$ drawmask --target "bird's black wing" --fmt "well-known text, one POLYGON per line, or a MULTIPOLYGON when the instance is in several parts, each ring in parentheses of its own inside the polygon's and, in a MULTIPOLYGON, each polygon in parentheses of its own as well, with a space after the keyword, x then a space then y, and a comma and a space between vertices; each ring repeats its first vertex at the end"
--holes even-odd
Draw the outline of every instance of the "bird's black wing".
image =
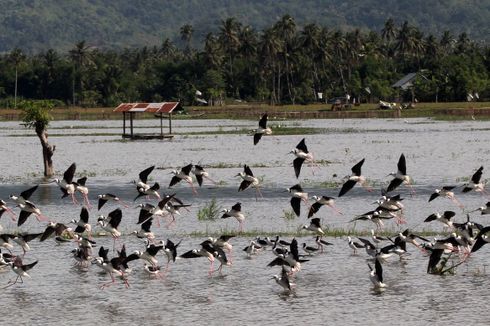
POLYGON ((151 256, 155 256, 158 252, 159 251, 163 249, 165 247, 162 245, 155 245, 151 244, 147 249, 147 251, 151 256))
POLYGON ((361 176, 361 168, 365 160, 365 158, 364 157, 361 161, 354 165, 351 169, 352 173, 357 176, 361 176))
POLYGON ((267 121, 268 115, 266 112, 261 118, 259 122, 259 127, 263 128, 264 129, 268 128, 267 127, 267 121))
POLYGON ((149 174, 154 170, 155 166, 150 166, 152 167, 149 167, 139 173, 139 178, 142 182, 146 184, 148 179, 149 174))
POLYGON ((312 217, 315 213, 319 211, 319 210, 323 205, 323 204, 316 202, 311 205, 308 215, 308 218, 312 217))
POLYGON ((483 166, 481 166, 473 175, 471 179, 474 184, 478 184, 480 181, 482 174, 483 166))
POLYGON ((244 170, 245 174, 250 176, 254 176, 252 171, 248 165, 244 165, 244 170))
POLYGON ((150 218, 149 218, 144 222, 141 224, 141 229, 146 232, 150 232, 150 230, 152 223, 153 219, 150 214, 150 218))
POLYGON ((390 192, 394 190, 403 183, 403 180, 398 178, 394 178, 390 183, 387 189, 387 192, 390 192))
POLYGON ((41 242, 45 240, 54 233, 56 228, 50 225, 45 229, 45 230, 41 236, 40 240, 41 242))
POLYGON ((77 179, 76 183, 79 185, 84 186, 86 185, 87 177, 83 177, 78 179, 77 179))
POLYGON ((191 250, 179 256, 182 258, 195 258, 202 257, 202 256, 198 254, 195 250, 191 250))
POLYGON ((195 175, 198 185, 201 187, 203 182, 203 176, 198 174, 199 175, 195 175))
POLYGON ((296 197, 292 197, 290 201, 291 205, 292 208, 295 214, 299 217, 300 215, 300 210, 301 198, 296 197))
POLYGON ((193 165, 194 164, 189 164, 187 165, 183 167, 182 166, 181 173, 182 171, 185 175, 189 175, 192 169, 193 165))
POLYGON ((290 245, 290 251, 293 256, 293 257, 297 262, 299 259, 298 243, 297 241, 294 237, 290 245))
POLYGON ((175 176, 174 177, 173 176, 169 185, 169 188, 180 182, 182 180, 179 177, 175 176))
POLYGON ((109 223, 112 227, 117 228, 121 221, 122 217, 122 212, 120 208, 118 208, 108 214, 109 222, 109 223))
POLYGON ((315 226, 316 227, 320 228, 321 227, 320 224, 320 218, 314 218, 311 220, 311 224, 315 226))
POLYGON ((89 217, 89 213, 87 208, 86 207, 82 207, 80 215, 80 220, 85 223, 88 223, 89 217))
POLYGON ((23 267, 21 267, 23 271, 27 271, 33 268, 38 262, 39 261, 35 261, 35 262, 29 264, 23 265, 21 266, 23 267))
POLYGON ((98 210, 100 210, 108 200, 106 199, 99 198, 98 203, 98 210))
POLYGON ((252 182, 251 181, 243 180, 240 185, 238 191, 242 191, 246 189, 250 186, 252 182))
POLYGON ((109 250, 110 249, 106 249, 102 246, 101 246, 98 253, 99 257, 103 258, 104 262, 108 262, 109 261, 108 259, 108 255, 107 257, 109 250))
POLYGON ((17 225, 20 226, 24 224, 27 219, 27 218, 33 213, 22 210, 21 211, 19 215, 19 218, 17 222, 17 225))
POLYGON ((430 202, 440 196, 439 193, 435 192, 433 193, 432 193, 428 201, 429 202, 430 202))
POLYGON ((379 260, 380 259, 375 259, 375 272, 380 283, 381 282, 382 284, 383 280, 383 273, 382 266, 379 260))
POLYGON ((343 185, 339 193, 338 197, 340 197, 347 193, 350 190, 355 186, 356 182, 357 181, 351 180, 347 180, 343 185))
POLYGON ((235 211, 240 212, 241 210, 241 204, 242 203, 238 202, 234 205, 233 205, 231 209, 235 211))
POLYGON ((39 185, 37 185, 24 191, 20 193, 20 196, 26 200, 28 200, 31 196, 37 189, 39 185))
POLYGON ((431 254, 429 258, 429 261, 427 269, 427 273, 431 274, 432 272, 433 274, 434 270, 439 262, 441 258, 444 251, 443 249, 433 249, 431 254))
POLYGON ((261 139, 263 134, 259 133, 255 133, 254 136, 254 145, 258 145, 257 144, 260 140, 261 139))
POLYGON ((303 138, 298 144, 296 147, 298 149, 304 152, 304 153, 308 153, 308 151, 307 147, 305 143, 305 138, 303 138))
POLYGON ((73 163, 72 164, 64 173, 63 178, 66 182, 68 184, 72 183, 73 179, 76 169, 76 165, 77 164, 73 163))
POLYGON ((304 159, 298 157, 293 160, 293 164, 296 177, 297 178, 299 177, 301 170, 302 164, 303 166, 304 159))
POLYGON ((398 170, 401 174, 406 175, 406 160, 404 154, 402 153, 399 159, 397 166, 398 170))

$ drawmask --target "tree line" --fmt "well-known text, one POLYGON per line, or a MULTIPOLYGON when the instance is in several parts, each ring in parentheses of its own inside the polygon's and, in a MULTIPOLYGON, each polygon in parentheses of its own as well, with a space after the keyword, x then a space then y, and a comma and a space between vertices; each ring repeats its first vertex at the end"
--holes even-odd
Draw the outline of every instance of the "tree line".
POLYGON ((66 54, 53 49, 27 56, 18 47, 0 56, 0 107, 15 107, 17 99, 51 99, 58 105, 99 106, 114 106, 122 102, 146 101, 151 102, 177 100, 186 105, 196 104, 196 90, 211 106, 231 101, 265 102, 272 104, 305 104, 347 94, 362 101, 374 101, 399 97, 408 101, 413 92, 394 89, 391 85, 407 73, 418 72, 412 89, 419 101, 465 101, 469 94, 478 94, 480 98, 490 98, 490 46, 471 40, 465 32, 455 36, 446 30, 439 35, 425 34, 417 27, 404 22, 398 26, 392 18, 385 21, 382 31, 371 31, 331 29, 312 23, 299 27, 292 16, 286 15, 260 32, 232 17, 219 22, 219 31, 207 34, 199 48, 193 46, 194 30, 191 24, 182 25, 180 32, 183 46, 178 47, 168 39, 164 39, 160 46, 111 50, 104 50, 93 47, 86 41, 77 42, 66 54))

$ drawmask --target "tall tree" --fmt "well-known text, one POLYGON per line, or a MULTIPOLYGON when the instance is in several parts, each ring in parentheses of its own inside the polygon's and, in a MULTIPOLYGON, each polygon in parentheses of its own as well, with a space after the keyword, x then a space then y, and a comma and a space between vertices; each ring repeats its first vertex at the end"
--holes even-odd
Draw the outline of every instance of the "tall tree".
POLYGON ((53 176, 54 172, 52 157, 55 150, 55 146, 49 144, 48 137, 47 128, 51 119, 50 113, 49 113, 53 106, 52 104, 47 101, 24 101, 21 103, 23 126, 34 129, 41 143, 43 155, 44 171, 44 175, 47 177, 53 176))
POLYGON ((15 72, 15 76, 14 97, 14 108, 18 107, 17 106, 17 102, 18 82, 18 71, 19 67, 24 60, 25 60, 25 56, 20 48, 15 48, 10 52, 9 57, 10 62, 14 65, 15 72))
POLYGON ((76 103, 76 99, 75 95, 76 91, 76 82, 77 76, 79 83, 79 92, 81 99, 79 100, 83 100, 83 76, 84 66, 90 59, 90 51, 91 47, 86 44, 85 40, 75 43, 75 47, 69 51, 69 55, 73 63, 73 105, 77 104, 76 103))
POLYGON ((231 17, 221 21, 219 36, 222 48, 223 48, 228 59, 227 66, 228 64, 228 84, 234 96, 239 96, 238 91, 236 87, 234 75, 234 60, 240 46, 240 40, 239 36, 241 25, 235 18, 231 17))
POLYGON ((190 58, 192 53, 191 44, 191 42, 194 30, 192 25, 188 24, 184 24, 180 29, 181 40, 185 42, 185 48, 184 52, 188 59, 189 58, 190 58))

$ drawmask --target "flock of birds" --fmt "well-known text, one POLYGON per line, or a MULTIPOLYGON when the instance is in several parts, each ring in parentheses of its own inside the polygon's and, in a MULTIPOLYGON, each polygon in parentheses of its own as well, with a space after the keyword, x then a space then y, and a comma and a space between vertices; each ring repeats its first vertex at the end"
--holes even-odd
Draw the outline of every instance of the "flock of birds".
MULTIPOLYGON (((223 235, 217 238, 210 237, 202 241, 197 249, 190 250, 179 255, 177 251, 181 243, 170 239, 158 240, 150 228, 154 223, 160 226, 161 220, 167 220, 166 226, 171 227, 182 209, 186 210, 192 205, 177 197, 175 193, 164 195, 158 182, 151 184, 149 176, 156 166, 148 167, 139 173, 136 185, 134 201, 147 200, 137 205, 140 210, 137 222, 141 229, 131 232, 145 243, 142 249, 127 253, 125 244, 118 244, 122 235, 118 228, 123 217, 123 209, 130 205, 112 193, 98 194, 98 212, 110 201, 119 207, 104 215, 99 215, 94 226, 89 221, 90 210, 95 209, 90 202, 86 176, 75 180, 76 166, 74 162, 65 172, 62 179, 53 180, 62 191, 62 198, 69 198, 77 208, 82 204, 79 220, 71 220, 74 227, 49 220, 37 205, 30 200, 38 185, 17 194, 10 195, 10 199, 20 211, 17 215, 5 200, 0 200, 0 217, 6 212, 19 228, 15 233, 0 233, 0 269, 9 268, 15 273, 16 278, 8 282, 6 288, 24 280, 39 261, 24 263, 24 259, 30 249, 29 242, 35 240, 44 241, 53 236, 58 243, 75 242, 77 247, 71 251, 76 267, 86 269, 95 264, 109 274, 112 280, 99 286, 105 288, 115 283, 118 278, 129 288, 128 278, 133 262, 139 260, 144 262, 143 268, 151 277, 162 278, 177 259, 206 258, 210 263, 208 272, 210 276, 233 264, 233 247, 230 241, 236 234, 223 235), (97 247, 93 232, 95 226, 113 238, 113 257, 109 257, 110 249, 103 246, 97 247), (47 223, 43 232, 31 233, 22 230, 22 226, 33 215, 40 223, 47 223), (159 252, 167 259, 165 267, 159 264, 159 252), (81 193, 83 203, 78 202, 76 193, 81 193), (21 248, 23 253, 16 253, 15 244, 21 248), (216 260, 221 264, 218 268, 213 267, 216 260)), ((399 225, 405 224, 403 198, 392 193, 402 185, 408 185, 411 196, 416 195, 407 171, 405 155, 401 154, 397 166, 397 171, 389 174, 393 177, 386 189, 382 189, 382 196, 376 202, 376 208, 353 218, 352 221, 368 221, 374 224, 370 238, 348 238, 348 245, 356 256, 362 248, 368 255, 367 271, 374 287, 378 289, 386 287, 383 277, 383 264, 392 256, 402 259, 407 255, 407 244, 411 244, 429 256, 427 273, 442 274, 465 262, 471 254, 490 241, 490 228, 471 221, 469 213, 478 211, 482 214, 490 214, 490 202, 472 211, 466 211, 463 205, 456 197, 455 189, 462 187, 462 193, 473 191, 488 196, 482 180, 483 166, 474 173, 469 182, 461 186, 444 186, 435 190, 428 200, 432 201, 440 197, 449 199, 468 215, 465 223, 454 223, 455 212, 450 210, 429 215, 424 222, 438 221, 444 224, 449 235, 444 238, 429 240, 408 229, 391 236, 379 236, 387 220, 392 220, 399 225)), ((325 240, 320 218, 314 216, 325 206, 331 208, 335 214, 343 214, 335 205, 335 198, 327 196, 311 196, 314 201, 310 206, 310 198, 299 183, 286 189, 291 194, 290 204, 293 212, 299 217, 304 205, 309 223, 300 227, 314 234, 315 244, 298 243, 297 239, 287 240, 279 238, 258 237, 250 241, 249 245, 242 250, 251 257, 269 248, 275 257, 267 266, 280 266, 280 273, 271 277, 287 292, 295 291, 294 278, 314 255, 324 252, 324 248, 332 244, 325 240)), ((169 189, 183 181, 189 184, 193 193, 197 194, 192 173, 201 188, 205 180, 216 184, 202 166, 189 164, 178 170, 173 170, 169 189)), ((290 153, 294 155, 293 165, 296 178, 300 177, 302 167, 305 162, 314 169, 319 169, 312 153, 308 151, 304 138, 290 153)), ((361 171, 365 158, 351 168, 352 174, 346 178, 338 194, 339 198, 345 195, 358 184, 369 192, 373 192, 361 171)), ((237 191, 254 188, 256 201, 262 196, 260 179, 255 176, 249 166, 245 164, 242 171, 236 175, 242 179, 237 191)), ((238 201, 230 208, 222 211, 222 218, 235 218, 239 224, 237 234, 243 231, 245 215, 238 201)), ((252 132, 255 146, 259 143, 263 135, 271 135, 272 131, 267 125, 267 113, 259 120, 259 127, 252 132)))

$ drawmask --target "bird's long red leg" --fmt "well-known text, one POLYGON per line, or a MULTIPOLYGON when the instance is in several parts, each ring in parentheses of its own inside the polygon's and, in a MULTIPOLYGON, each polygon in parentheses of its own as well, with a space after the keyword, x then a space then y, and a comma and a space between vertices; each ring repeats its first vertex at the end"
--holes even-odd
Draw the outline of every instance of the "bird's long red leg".
POLYGON ((11 216, 12 221, 16 222, 14 221, 16 221, 16 216, 12 209, 7 207, 6 206, 6 210, 11 216))
POLYGON ((36 217, 39 222, 48 221, 49 221, 49 218, 45 216, 42 214, 35 214, 36 217))
POLYGON ((129 206, 126 202, 121 200, 120 198, 119 201, 125 208, 129 208, 129 206))

